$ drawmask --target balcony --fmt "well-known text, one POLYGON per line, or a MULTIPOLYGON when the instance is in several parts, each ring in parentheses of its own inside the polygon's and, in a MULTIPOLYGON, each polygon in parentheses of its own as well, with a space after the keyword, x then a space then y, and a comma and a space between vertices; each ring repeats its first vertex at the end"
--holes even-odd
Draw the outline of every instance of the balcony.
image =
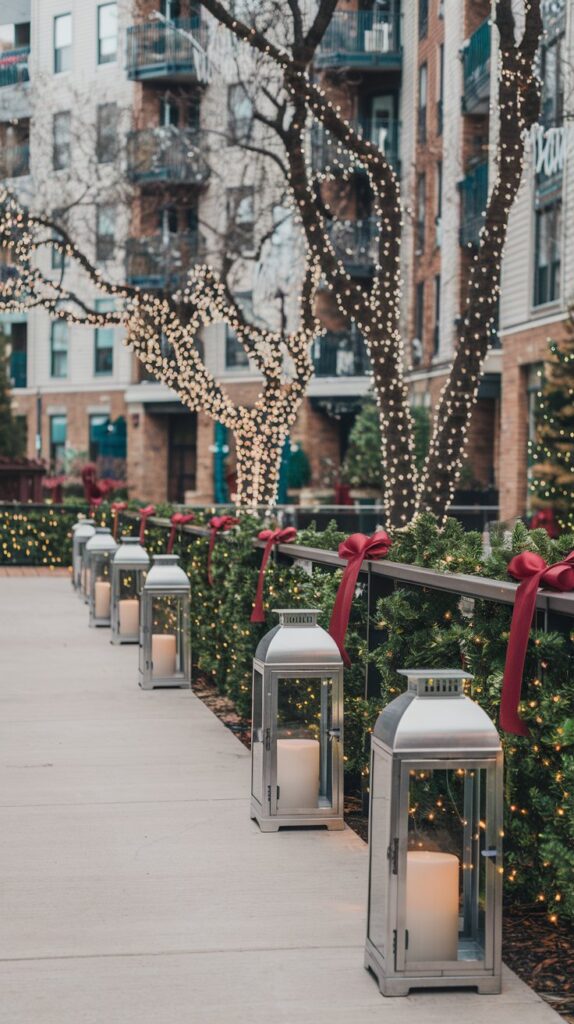
POLYGON ((29 70, 28 63, 30 51, 30 47, 25 46, 6 51, 0 52, 0 87, 15 85, 29 81, 29 70))
MULTIPOLYGON (((318 172, 331 171, 335 170, 335 160, 337 168, 346 174, 353 166, 358 171, 364 170, 364 165, 354 160, 351 155, 345 152, 341 155, 337 153, 337 141, 332 134, 325 130, 322 124, 314 124, 311 139, 311 155, 313 171, 318 172)), ((381 126, 368 119, 363 119, 350 122, 355 130, 365 139, 374 143, 384 154, 389 162, 398 173, 399 170, 399 121, 391 121, 385 126, 381 126)))
POLYGON ((335 11, 315 57, 315 67, 324 69, 339 68, 363 70, 401 70, 401 56, 399 32, 399 11, 396 3, 390 3, 383 9, 372 11, 335 11))
POLYGON ((462 51, 463 69, 463 92, 462 105, 463 113, 470 114, 484 114, 488 113, 490 91, 490 69, 491 35, 490 21, 486 19, 465 43, 462 51))
POLYGON ((0 148, 0 179, 7 179, 25 176, 30 173, 29 156, 30 154, 29 143, 23 143, 16 145, 10 145, 0 148))
POLYGON ((488 198, 488 161, 483 161, 469 171, 459 186, 461 195, 461 211, 460 242, 461 246, 478 246, 479 242, 480 231, 484 222, 484 213, 488 198))
POLYGON ((361 220, 334 220, 328 223, 328 232, 337 256, 342 260, 348 273, 356 277, 369 277, 374 273, 377 256, 378 222, 375 218, 369 217, 361 220))
POLYGON ((128 28, 127 43, 127 77, 132 80, 169 81, 175 79, 180 82, 207 82, 209 74, 208 67, 206 26, 202 25, 199 18, 176 20, 168 24, 160 22, 143 23, 128 28))
POLYGON ((370 364, 362 335, 355 329, 340 332, 328 331, 320 337, 314 340, 312 349, 315 377, 348 377, 365 376, 370 370, 370 364))
POLYGON ((199 232, 194 231, 163 236, 155 235, 129 239, 126 248, 126 270, 129 283, 135 287, 151 289, 172 290, 182 287, 185 283, 188 271, 197 261, 200 254, 199 232))
POLYGON ((160 126, 129 133, 127 150, 128 174, 131 181, 140 184, 160 183, 190 185, 203 185, 209 178, 210 170, 205 154, 205 138, 200 133, 171 126, 160 126))

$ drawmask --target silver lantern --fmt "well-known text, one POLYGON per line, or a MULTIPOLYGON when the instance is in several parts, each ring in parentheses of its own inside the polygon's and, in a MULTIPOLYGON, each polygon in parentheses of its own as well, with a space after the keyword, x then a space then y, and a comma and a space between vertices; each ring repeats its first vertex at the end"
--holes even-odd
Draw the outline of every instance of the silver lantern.
POLYGON ((111 567, 114 554, 117 549, 117 545, 109 528, 97 527, 94 536, 88 541, 85 548, 89 611, 89 627, 109 627, 111 623, 111 567))
POLYGON ((325 826, 330 829, 344 828, 343 807, 343 665, 339 650, 332 638, 317 623, 318 610, 282 610, 277 611, 280 623, 264 636, 257 647, 253 667, 251 816, 264 832, 276 831, 283 826, 325 826))
POLYGON ((131 643, 139 643, 140 609, 141 595, 146 574, 149 567, 149 556, 137 537, 128 537, 122 536, 112 561, 111 618, 111 642, 116 644, 131 643))
POLYGON ((189 640, 190 581, 178 561, 178 555, 153 555, 153 564, 147 575, 142 592, 140 638, 140 685, 144 690, 159 687, 191 687, 191 668, 189 640))
POLYGON ((503 758, 498 731, 484 711, 463 693, 463 681, 473 678, 459 670, 404 670, 409 687, 380 713, 372 737, 370 780, 369 867, 368 917, 365 964, 376 975, 382 994, 389 996, 405 995, 414 987, 472 987, 485 994, 501 992, 501 957, 503 758))
POLYGON ((75 590, 80 594, 82 587, 82 559, 84 548, 88 541, 95 534, 95 527, 94 520, 86 518, 75 524, 72 529, 72 582, 75 590))

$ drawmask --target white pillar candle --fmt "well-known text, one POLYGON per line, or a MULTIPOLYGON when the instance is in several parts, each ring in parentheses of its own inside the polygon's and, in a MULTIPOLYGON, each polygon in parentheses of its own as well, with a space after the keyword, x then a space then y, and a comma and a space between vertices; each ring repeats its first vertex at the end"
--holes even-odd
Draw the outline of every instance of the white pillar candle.
POLYGON ((111 584, 104 580, 96 580, 94 589, 95 593, 94 612, 96 618, 108 618, 110 613, 111 589, 111 584))
POLYGON ((407 851, 406 904, 406 927, 408 931, 407 958, 410 962, 456 960, 458 955, 459 879, 459 860, 455 855, 432 851, 407 851))
POLYGON ((320 747, 319 741, 313 739, 285 738, 277 740, 277 784, 279 788, 278 808, 281 813, 294 809, 317 808, 319 796, 320 747))
POLYGON ((137 635, 139 631, 139 601, 136 597, 132 599, 121 599, 118 604, 119 618, 119 631, 121 635, 137 635))
POLYGON ((152 652, 153 674, 156 677, 166 678, 174 676, 176 671, 176 636, 172 634, 152 634, 152 652))

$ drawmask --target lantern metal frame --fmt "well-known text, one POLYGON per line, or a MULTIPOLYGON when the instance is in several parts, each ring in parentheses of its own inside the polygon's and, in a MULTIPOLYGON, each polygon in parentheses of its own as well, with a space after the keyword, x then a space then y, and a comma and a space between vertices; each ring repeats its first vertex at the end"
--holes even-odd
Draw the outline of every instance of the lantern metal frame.
POLYGON ((251 819, 257 821, 262 832, 275 832, 284 827, 323 826, 330 830, 344 829, 343 686, 343 664, 337 644, 317 622, 318 609, 274 609, 280 619, 279 623, 263 637, 257 648, 253 663, 252 718, 251 819), (315 808, 303 807, 281 812, 277 775, 278 708, 280 682, 284 679, 321 679, 320 748, 320 777, 330 779, 331 801, 315 808), (256 764, 256 755, 262 759, 256 764))
POLYGON ((137 537, 121 536, 120 544, 113 556, 111 580, 112 585, 111 594, 111 644, 139 644, 140 634, 139 624, 141 608, 141 598, 145 577, 150 565, 149 555, 137 537), (121 599, 122 574, 127 572, 133 573, 135 578, 135 585, 134 590, 140 605, 138 613, 138 628, 133 634, 121 633, 120 628, 119 606, 121 599))
POLYGON ((83 553, 85 546, 90 538, 95 534, 95 520, 87 518, 75 523, 72 529, 72 584, 77 593, 81 596, 82 590, 82 579, 83 553))
POLYGON ((190 613, 190 594, 191 590, 189 578, 179 563, 179 557, 174 554, 165 555, 153 555, 153 562, 147 574, 143 588, 140 606, 139 669, 139 684, 142 689, 149 690, 156 688, 174 687, 191 688, 190 613), (161 677, 155 676, 153 670, 153 601, 163 597, 177 599, 178 617, 176 632, 176 674, 161 677))
POLYGON ((89 592, 88 596, 89 612, 89 627, 94 628, 100 627, 109 628, 111 624, 111 571, 112 559, 118 546, 112 535, 111 530, 106 527, 97 527, 95 534, 88 542, 85 549, 87 560, 87 570, 89 574, 89 592), (96 614, 96 583, 105 578, 106 566, 107 568, 107 575, 110 585, 110 609, 108 614, 104 616, 96 614))
POLYGON ((472 987, 482 994, 498 994, 501 990, 503 783, 503 754, 497 730, 482 708, 463 693, 463 683, 473 677, 458 670, 418 669, 399 672, 407 677, 408 689, 388 705, 379 716, 371 738, 368 915, 364 966, 376 976, 380 991, 385 996, 406 996, 412 988, 472 987), (462 832, 462 901, 458 913, 458 960, 409 961, 406 920, 407 860, 409 829, 409 790, 412 773, 439 770, 455 771, 464 774, 462 832), (483 959, 472 954, 477 942, 472 937, 460 939, 461 928, 468 927, 478 932, 480 872, 483 868, 482 912, 483 959), (486 771, 484 820, 480 819, 479 768, 486 771), (374 907, 376 899, 385 907, 374 907))

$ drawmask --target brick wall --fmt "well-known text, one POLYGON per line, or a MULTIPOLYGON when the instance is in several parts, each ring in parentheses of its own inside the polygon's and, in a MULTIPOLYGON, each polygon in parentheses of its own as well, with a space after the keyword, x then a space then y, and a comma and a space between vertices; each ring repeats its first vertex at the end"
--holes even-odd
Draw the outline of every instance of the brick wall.
MULTIPOLYGON (((113 420, 126 415, 124 391, 81 392, 43 392, 42 397, 42 456, 48 462, 50 446, 50 416, 60 414, 67 415, 67 440, 70 447, 84 451, 89 450, 89 416, 97 414, 107 414, 113 420)), ((22 395, 15 391, 12 404, 14 414, 25 416, 27 421, 27 457, 36 457, 35 446, 37 406, 36 395, 22 395)))

